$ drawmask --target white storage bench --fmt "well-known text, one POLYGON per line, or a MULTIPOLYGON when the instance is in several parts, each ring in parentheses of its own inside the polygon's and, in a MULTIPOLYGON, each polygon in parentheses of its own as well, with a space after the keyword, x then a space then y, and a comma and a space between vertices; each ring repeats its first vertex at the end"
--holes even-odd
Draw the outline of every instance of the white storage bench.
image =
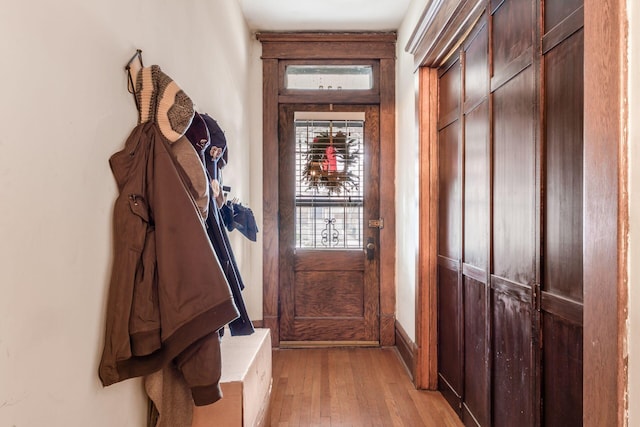
POLYGON ((194 425, 209 425, 215 419, 215 426, 226 427, 260 427, 268 425, 269 402, 271 393, 272 377, 272 361, 270 329, 257 328, 253 334, 248 336, 231 336, 227 330, 221 341, 222 363, 222 375, 220 383, 224 398, 202 411, 194 410, 194 425))

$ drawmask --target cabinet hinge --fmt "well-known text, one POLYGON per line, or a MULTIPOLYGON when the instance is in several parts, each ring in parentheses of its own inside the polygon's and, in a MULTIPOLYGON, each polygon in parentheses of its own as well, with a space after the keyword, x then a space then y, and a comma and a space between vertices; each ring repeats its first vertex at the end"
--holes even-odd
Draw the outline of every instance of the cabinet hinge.
POLYGON ((532 287, 532 293, 534 309, 537 311, 541 311, 541 295, 540 284, 536 283, 534 283, 532 287))

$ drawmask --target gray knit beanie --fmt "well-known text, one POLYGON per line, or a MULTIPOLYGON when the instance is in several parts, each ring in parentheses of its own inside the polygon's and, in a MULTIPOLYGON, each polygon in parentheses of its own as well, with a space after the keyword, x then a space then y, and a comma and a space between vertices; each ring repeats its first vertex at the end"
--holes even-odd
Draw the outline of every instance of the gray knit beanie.
POLYGON ((144 67, 138 73, 136 81, 136 95, 139 107, 139 124, 150 121, 156 123, 164 137, 170 142, 174 142, 181 138, 189 127, 193 119, 195 111, 192 101, 170 77, 163 73, 157 64, 150 67, 144 67))

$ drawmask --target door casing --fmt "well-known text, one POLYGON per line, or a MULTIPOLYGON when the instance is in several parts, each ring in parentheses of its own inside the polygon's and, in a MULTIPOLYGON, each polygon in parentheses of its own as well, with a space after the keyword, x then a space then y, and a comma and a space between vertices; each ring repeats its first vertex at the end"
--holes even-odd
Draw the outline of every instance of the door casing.
POLYGON ((396 33, 297 33, 257 33, 257 38, 262 44, 263 86, 263 209, 263 326, 271 329, 272 346, 279 347, 279 292, 278 179, 278 169, 270 167, 272 159, 278 157, 278 106, 282 103, 377 104, 380 109, 380 149, 386 159, 380 166, 380 217, 384 219, 384 228, 380 230, 379 240, 380 262, 380 311, 379 334, 380 346, 395 345, 395 254, 396 250, 395 213, 395 192, 393 187, 395 180, 395 81, 396 33), (285 92, 282 75, 282 64, 287 61, 345 61, 346 57, 350 61, 377 61, 379 84, 374 92, 357 96, 348 93, 304 94, 296 95, 285 92))

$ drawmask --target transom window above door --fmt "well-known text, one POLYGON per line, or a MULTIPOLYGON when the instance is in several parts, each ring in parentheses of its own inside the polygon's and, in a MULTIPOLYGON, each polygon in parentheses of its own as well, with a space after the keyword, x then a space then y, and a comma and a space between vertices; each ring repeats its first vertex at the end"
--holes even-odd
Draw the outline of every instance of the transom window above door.
POLYGON ((380 68, 380 61, 372 60, 358 59, 354 60, 287 60, 279 62, 279 101, 283 103, 300 102, 323 103, 374 104, 379 102, 380 90, 379 78, 380 68))
POLYGON ((372 65, 287 65, 285 68, 285 77, 284 86, 287 89, 300 90, 369 90, 373 88, 374 79, 372 65))

